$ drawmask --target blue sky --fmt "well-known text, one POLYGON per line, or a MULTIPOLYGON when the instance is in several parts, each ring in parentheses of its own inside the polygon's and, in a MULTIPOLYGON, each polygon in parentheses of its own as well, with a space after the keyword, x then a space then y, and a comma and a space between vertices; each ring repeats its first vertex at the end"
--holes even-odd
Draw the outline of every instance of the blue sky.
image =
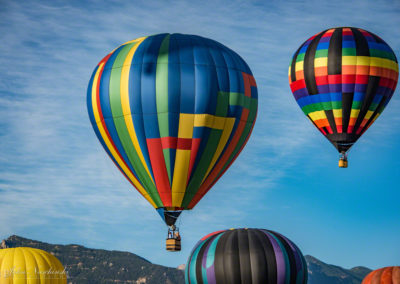
POLYGON ((298 244, 304 254, 310 254, 326 262, 347 267, 362 265, 372 268, 400 264, 400 185, 398 179, 400 172, 400 99, 398 90, 381 116, 350 151, 349 169, 337 169, 338 153, 303 115, 291 94, 287 78, 287 69, 293 53, 304 40, 324 29, 337 26, 354 26, 364 28, 381 36, 400 57, 400 2, 396 1, 188 1, 0 1, 0 116, 0 239, 14 234, 47 242, 64 244, 78 243, 89 247, 131 251, 159 264, 174 266, 185 263, 191 249, 201 237, 213 231, 233 227, 257 227, 275 230, 282 233, 298 244), (132 188, 104 152, 91 127, 86 110, 86 90, 88 81, 95 66, 107 53, 122 43, 138 37, 163 32, 175 32, 196 34, 214 39, 235 50, 246 60, 253 72, 259 88, 259 107, 258 118, 251 138, 237 161, 194 210, 183 215, 180 225, 183 237, 183 251, 172 255, 164 250, 166 229, 155 210, 132 188))

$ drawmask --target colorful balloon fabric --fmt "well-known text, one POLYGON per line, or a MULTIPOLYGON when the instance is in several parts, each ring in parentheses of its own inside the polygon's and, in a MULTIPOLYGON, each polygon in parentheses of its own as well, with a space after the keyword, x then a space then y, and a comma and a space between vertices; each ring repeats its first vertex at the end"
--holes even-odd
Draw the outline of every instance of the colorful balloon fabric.
POLYGON ((392 49, 377 35, 359 28, 344 27, 326 30, 313 36, 303 43, 294 55, 289 70, 289 83, 295 99, 305 114, 326 138, 342 153, 346 152, 372 124, 382 112, 392 97, 398 80, 398 65, 396 57, 392 49))
POLYGON ((229 167, 243 149, 252 130, 256 118, 257 108, 257 90, 256 83, 248 66, 238 54, 218 42, 200 36, 177 34, 159 34, 129 41, 108 54, 95 68, 88 87, 87 100, 88 111, 95 133, 106 151, 116 165, 137 190, 156 208, 169 225, 173 223, 165 212, 192 209, 229 167))
POLYGON ((364 279, 362 283, 363 284, 400 284, 400 266, 394 266, 392 267, 387 267, 376 270, 369 273, 364 279))
POLYGON ((213 284, 217 283, 242 284, 302 284, 307 283, 307 264, 299 248, 292 242, 281 234, 272 231, 261 229, 232 229, 212 233, 202 238, 197 244, 191 253, 186 266, 185 277, 186 284, 200 284, 204 283, 213 284))
POLYGON ((66 284, 67 282, 66 274, 63 266, 57 258, 48 252, 39 249, 24 247, 14 248, 0 249, 0 283, 30 283, 53 284, 66 284))

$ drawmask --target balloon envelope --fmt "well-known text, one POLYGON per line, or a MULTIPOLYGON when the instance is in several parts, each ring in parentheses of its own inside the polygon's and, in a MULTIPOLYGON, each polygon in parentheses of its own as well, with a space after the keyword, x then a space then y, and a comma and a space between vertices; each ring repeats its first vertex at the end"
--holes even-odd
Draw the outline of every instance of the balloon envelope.
POLYGON ((400 284, 400 266, 394 266, 392 267, 387 267, 375 270, 369 273, 364 279, 362 283, 363 284, 400 284))
POLYGON ((54 284, 66 284, 67 280, 63 265, 60 262, 55 256, 45 251, 38 249, 26 247, 14 248, 0 249, 0 283, 31 283, 54 284))
POLYGON ((244 60, 236 53, 220 43, 200 36, 177 34, 160 34, 141 38, 125 43, 106 56, 96 67, 90 81, 87 94, 87 103, 89 115, 94 130, 100 142, 115 164, 132 184, 158 211, 167 224, 171 225, 179 215, 181 210, 192 209, 234 161, 246 143, 254 124, 257 111, 257 87, 251 72, 244 60))
POLYGON ((186 284, 209 283, 224 283, 247 284, 247 283, 280 284, 290 283, 299 284, 307 283, 307 264, 299 248, 292 242, 282 235, 272 231, 261 229, 232 229, 212 233, 202 238, 193 249, 186 265, 185 278, 186 284))
POLYGON ((370 32, 356 28, 345 27, 330 29, 317 34, 310 38, 301 45, 294 55, 289 70, 289 83, 294 96, 300 107, 308 118, 331 143, 336 147, 339 152, 346 152, 372 124, 382 112, 392 97, 398 80, 398 65, 396 57, 392 49, 378 36, 370 32))

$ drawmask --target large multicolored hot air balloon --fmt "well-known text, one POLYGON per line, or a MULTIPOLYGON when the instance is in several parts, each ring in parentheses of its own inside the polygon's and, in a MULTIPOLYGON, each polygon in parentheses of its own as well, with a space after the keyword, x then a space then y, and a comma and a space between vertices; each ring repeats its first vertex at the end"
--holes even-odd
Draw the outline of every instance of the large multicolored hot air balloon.
POLYGON ((347 167, 347 152, 360 137, 372 124, 382 112, 392 97, 398 80, 398 65, 396 57, 392 49, 377 35, 359 28, 344 27, 326 30, 315 35, 303 43, 294 55, 289 70, 289 83, 295 99, 307 117, 330 142, 334 145, 341 155, 339 167, 347 167))
POLYGON ((191 284, 206 283, 210 284, 223 283, 248 284, 248 283, 259 284, 303 284, 307 283, 308 274, 306 261, 298 247, 292 242, 281 234, 272 231, 261 229, 232 229, 212 233, 202 238, 194 248, 186 264, 185 277, 185 284, 191 284))
POLYGON ((129 41, 108 54, 95 68, 88 87, 87 98, 88 111, 93 128, 99 140, 110 157, 127 179, 159 213, 168 226, 173 226, 182 210, 192 209, 231 165, 245 145, 255 122, 257 110, 257 90, 256 83, 248 66, 238 54, 220 43, 200 36, 177 34, 159 34, 129 41))
POLYGON ((38 249, 26 247, 14 248, 0 249, 0 283, 30 283, 53 284, 66 284, 67 282, 66 274, 63 266, 57 258, 48 252, 38 249))
POLYGON ((362 282, 362 284, 400 284, 400 266, 394 266, 392 267, 387 267, 375 270, 371 272, 366 276, 362 282))

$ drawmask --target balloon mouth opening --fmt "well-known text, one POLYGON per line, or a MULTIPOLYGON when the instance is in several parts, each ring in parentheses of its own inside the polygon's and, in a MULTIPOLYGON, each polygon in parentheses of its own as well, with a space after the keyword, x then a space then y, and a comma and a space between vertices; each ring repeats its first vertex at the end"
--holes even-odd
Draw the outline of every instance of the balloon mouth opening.
POLYGON ((160 216, 163 220, 167 226, 173 226, 176 222, 180 215, 183 211, 183 209, 168 210, 167 208, 161 207, 163 208, 158 208, 156 209, 160 216))

